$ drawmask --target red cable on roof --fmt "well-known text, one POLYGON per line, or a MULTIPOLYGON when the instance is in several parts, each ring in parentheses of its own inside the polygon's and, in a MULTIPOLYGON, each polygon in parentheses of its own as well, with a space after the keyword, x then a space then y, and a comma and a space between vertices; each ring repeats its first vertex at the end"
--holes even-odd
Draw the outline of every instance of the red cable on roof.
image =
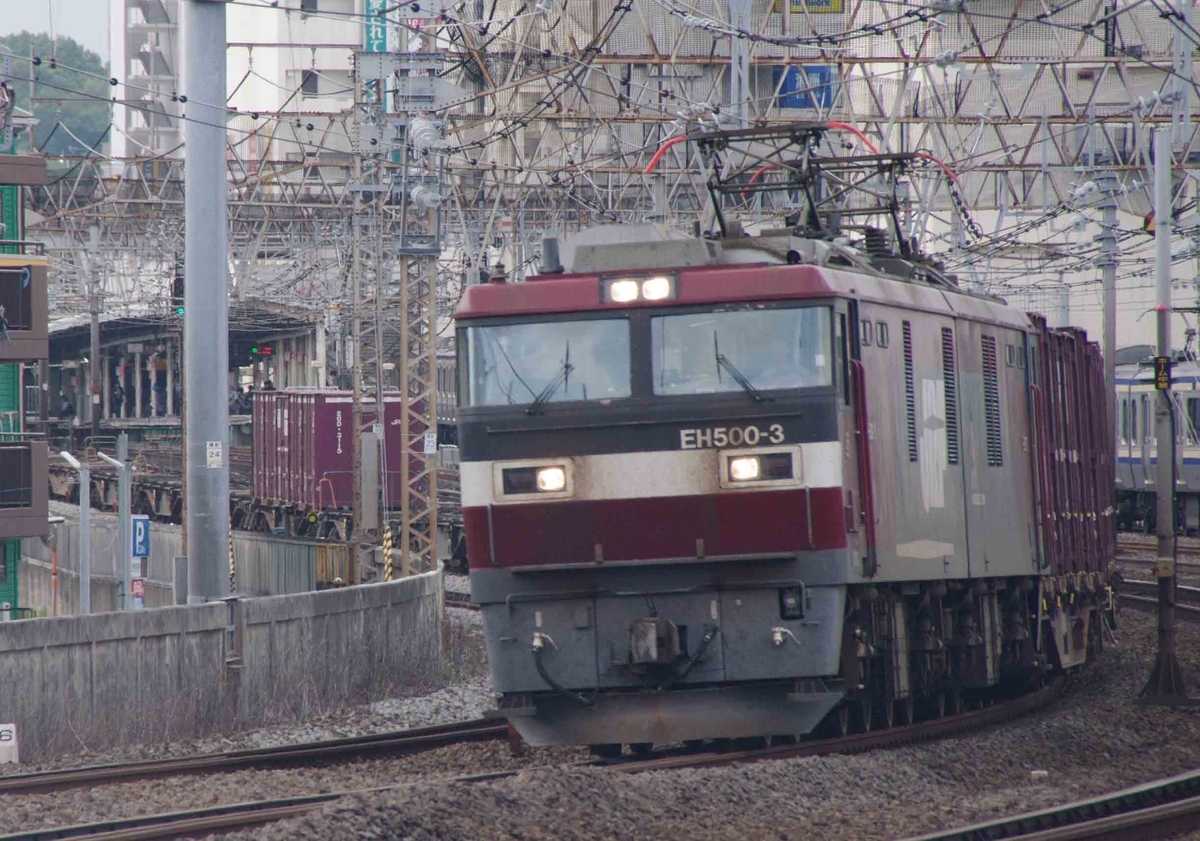
POLYGON ((643 174, 648 174, 652 173, 667 150, 678 143, 683 142, 687 139, 686 135, 681 135, 670 139, 663 143, 656 152, 648 163, 643 174))

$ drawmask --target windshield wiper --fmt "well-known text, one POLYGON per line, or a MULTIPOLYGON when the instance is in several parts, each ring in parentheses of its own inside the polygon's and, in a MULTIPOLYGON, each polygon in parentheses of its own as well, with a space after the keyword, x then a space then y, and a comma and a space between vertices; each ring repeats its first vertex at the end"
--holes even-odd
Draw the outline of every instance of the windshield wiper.
POLYGON ((552 397, 560 385, 565 385, 569 387, 569 376, 574 367, 569 360, 569 340, 566 345, 564 362, 557 374, 535 397, 531 404, 526 408, 526 413, 530 415, 540 413, 541 409, 552 397))
POLYGON ((718 381, 720 381, 720 368, 725 368, 742 389, 751 396, 755 402, 764 402, 766 398, 761 393, 737 367, 724 355, 719 351, 718 338, 714 329, 714 352, 717 369, 718 381))

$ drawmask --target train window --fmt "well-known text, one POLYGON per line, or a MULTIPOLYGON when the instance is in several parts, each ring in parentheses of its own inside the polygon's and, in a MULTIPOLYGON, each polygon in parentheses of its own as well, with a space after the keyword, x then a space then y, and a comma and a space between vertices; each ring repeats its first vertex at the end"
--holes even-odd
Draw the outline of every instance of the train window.
POLYGON ((9 546, 12 545, 10 541, 0 541, 0 583, 6 583, 8 579, 8 558, 9 546))
POLYGON ((877 345, 881 348, 887 348, 890 342, 889 335, 888 324, 882 321, 877 323, 876 328, 876 335, 877 345))
POLYGON ((1016 363, 1016 350, 1015 346, 1011 344, 1006 344, 1006 367, 1015 367, 1016 363))
POLYGON ((628 319, 620 318, 500 324, 467 328, 467 406, 523 405, 585 400, 605 400, 629 397, 631 393, 630 332, 628 319))
POLYGON ((704 312, 651 318, 651 357, 654 374, 653 393, 661 395, 700 394, 804 388, 832 385, 830 310, 826 306, 721 312, 704 312))
POLYGON ((946 442, 948 464, 959 464, 959 431, 957 413, 957 387, 953 330, 949 328, 942 328, 942 351, 946 442))
POLYGON ((1126 441, 1129 437, 1129 409, 1128 400, 1123 398, 1120 405, 1120 438, 1126 441))
POLYGON ((1029 372, 1029 380, 1031 385, 1038 385, 1039 378, 1038 355, 1038 349, 1036 344, 1032 344, 1028 349, 1028 354, 1029 358, 1028 362, 1029 372))
POLYGON ((1130 438, 1132 442, 1138 440, 1138 411, 1136 399, 1132 398, 1130 400, 1130 438))
POLYGON ((1189 397, 1187 401, 1187 418, 1188 422, 1187 437, 1190 444, 1195 445, 1200 441, 1200 436, 1196 430, 1200 430, 1200 397, 1189 397))
POLYGON ((872 346, 872 331, 873 326, 871 321, 867 319, 862 319, 860 326, 860 344, 863 346, 872 346))
POLYGON ((1026 366, 1026 360, 1025 353, 1018 347, 1016 354, 1016 358, 1017 368, 1020 370, 1024 370, 1026 366))
POLYGON ((918 462, 918 450, 915 399, 915 379, 911 322, 905 320, 902 324, 904 364, 904 377, 906 412, 906 421, 908 440, 908 454, 910 462, 918 462))
POLYGON ((983 367, 985 422, 988 466, 1003 466, 1003 459, 1001 412, 998 378, 998 363, 995 337, 983 336, 981 340, 983 367))

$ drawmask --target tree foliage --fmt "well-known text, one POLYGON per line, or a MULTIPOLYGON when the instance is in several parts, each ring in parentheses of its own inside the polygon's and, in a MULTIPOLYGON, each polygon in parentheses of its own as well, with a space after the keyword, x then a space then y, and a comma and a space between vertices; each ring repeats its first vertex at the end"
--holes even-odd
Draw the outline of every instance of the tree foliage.
POLYGON ((115 89, 108 84, 109 71, 101 57, 69 37, 59 37, 56 44, 48 34, 23 31, 0 37, 0 45, 12 52, 12 77, 9 81, 15 89, 17 107, 32 111, 38 122, 34 129, 32 145, 48 155, 89 155, 88 145, 98 150, 108 144, 111 119, 111 98, 115 89), (36 67, 35 102, 30 103, 29 60, 31 54, 42 60, 36 67))

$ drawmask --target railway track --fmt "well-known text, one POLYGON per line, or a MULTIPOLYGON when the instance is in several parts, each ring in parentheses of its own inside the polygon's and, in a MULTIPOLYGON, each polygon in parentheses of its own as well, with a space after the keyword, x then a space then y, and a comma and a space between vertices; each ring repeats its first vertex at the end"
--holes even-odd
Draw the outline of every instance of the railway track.
MULTIPOLYGON (((1158 605, 1158 582, 1128 579, 1120 585, 1119 605, 1143 612, 1156 612, 1158 605)), ((1176 585, 1176 594, 1175 615, 1178 620, 1193 623, 1200 623, 1200 588, 1176 585)))
MULTIPOLYGON (((1117 550, 1128 551, 1155 552, 1157 546, 1157 537, 1152 534, 1145 534, 1126 532, 1122 532, 1117 535, 1117 550)), ((1176 536, 1177 552, 1180 556, 1200 559, 1200 537, 1176 536)))
POLYGON ((444 601, 445 605, 470 610, 479 610, 479 605, 472 601, 469 593, 460 592, 444 589, 444 601))
MULTIPOLYGON (((787 758, 861 752, 938 739, 1006 721, 1049 703, 1065 689, 1068 680, 1060 677, 1033 693, 989 707, 941 719, 853 735, 748 750, 693 752, 680 751, 610 760, 592 760, 575 763, 572 767, 602 767, 621 773, 720 766, 787 758)), ((392 786, 282 799, 256 801, 141 817, 110 819, 90 824, 29 831, 0 836, 0 841, 43 841, 84 838, 94 841, 135 841, 192 837, 217 832, 232 832, 298 816, 346 796, 378 793, 392 786)), ((0 794, 50 791, 102 781, 126 781, 164 773, 164 766, 189 762, 185 760, 169 760, 158 763, 101 767, 0 779, 0 794), (77 775, 84 772, 102 775, 85 779, 77 775)), ((233 767, 268 767, 274 761, 251 761, 249 754, 283 753, 282 763, 328 759, 324 753, 314 757, 309 751, 328 742, 257 752, 249 751, 235 755, 241 763, 233 767)), ((514 776, 520 771, 508 770, 450 778, 459 783, 480 783, 514 776)), ((451 738, 458 724, 406 732, 421 739, 451 738)), ((469 736, 483 738, 491 722, 480 720, 466 723, 469 736)), ((172 769, 165 773, 197 773, 231 769, 192 766, 182 770, 172 769)), ((507 725, 490 725, 507 735, 507 725)), ((338 746, 345 746, 357 740, 338 740, 338 746)), ((225 753, 210 758, 231 756, 225 753)))
POLYGON ((1074 841, 1079 838, 1094 841, 1141 841, 1172 836, 1183 831, 1194 830, 1200 822, 1200 772, 1191 772, 1109 794, 1042 810, 948 831, 925 835, 907 841, 978 841, 982 839, 1009 839, 1013 841, 1074 841))
POLYGON ((273 768, 353 760, 369 756, 415 753, 451 744, 505 739, 509 735, 506 723, 488 719, 476 719, 470 721, 378 734, 269 748, 206 754, 189 757, 122 764, 104 765, 0 777, 0 796, 17 794, 46 793, 87 786, 152 779, 167 776, 218 773, 249 768, 273 768))

